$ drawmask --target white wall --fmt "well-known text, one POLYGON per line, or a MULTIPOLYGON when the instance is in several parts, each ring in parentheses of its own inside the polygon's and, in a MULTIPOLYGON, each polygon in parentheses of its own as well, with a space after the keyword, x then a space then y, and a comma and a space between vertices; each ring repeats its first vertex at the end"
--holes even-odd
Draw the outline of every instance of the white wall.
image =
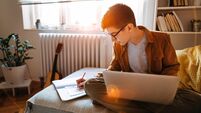
MULTIPOLYGON (((21 36, 23 40, 27 39, 33 44, 36 49, 30 51, 30 55, 34 57, 35 58, 27 62, 29 66, 31 73, 31 75, 34 80, 38 80, 39 75, 40 77, 41 69, 41 57, 40 48, 41 50, 40 43, 38 33, 38 31, 36 30, 24 30, 23 28, 23 24, 21 8, 19 4, 18 5, 18 0, 0 0, 0 15, 1 13, 0 20, 0 37, 6 37, 11 33, 17 33, 21 36)), ((201 42, 200 38, 197 39, 197 43, 195 44, 194 40, 191 38, 186 38, 185 41, 182 37, 178 39, 178 37, 172 36, 172 42, 175 47, 175 49, 180 49, 191 46, 201 44, 201 42)), ((0 74, 1 75, 2 75, 1 71, 0 74)))
POLYGON ((0 19, 0 37, 7 37, 9 34, 14 33, 18 33, 20 36, 22 40, 24 40, 28 39, 31 43, 36 49, 30 51, 30 56, 32 56, 35 58, 31 60, 30 60, 27 62, 29 66, 31 72, 31 76, 32 76, 34 80, 38 79, 39 74, 40 76, 41 69, 41 65, 40 48, 40 44, 39 40, 38 31, 27 31, 23 30, 23 23, 21 9, 20 5, 18 4, 18 0, 0 0, 0 9, 1 7, 0 14, 1 14, 0 19))
MULTIPOLYGON (((41 32, 49 32, 51 31, 46 31, 28 30, 24 30, 23 27, 23 19, 22 14, 21 7, 18 2, 18 0, 0 0, 0 9, 1 7, 0 14, 1 14, 0 19, 0 37, 7 37, 9 34, 14 33, 18 33, 22 40, 24 40, 28 39, 31 43, 36 49, 30 51, 30 56, 32 56, 35 58, 30 60, 27 63, 29 67, 31 74, 33 80, 39 80, 40 75, 41 76, 42 60, 41 55, 41 50, 40 41, 38 33, 41 32)), ((111 59, 112 51, 112 44, 106 46, 110 49, 107 49, 107 54, 106 58, 107 63, 106 63, 108 66, 111 59)), ((0 72, 0 75, 2 75, 2 72, 0 72)), ((47 75, 42 75, 42 76, 46 76, 47 75)), ((63 32, 65 31, 60 31, 63 32)))

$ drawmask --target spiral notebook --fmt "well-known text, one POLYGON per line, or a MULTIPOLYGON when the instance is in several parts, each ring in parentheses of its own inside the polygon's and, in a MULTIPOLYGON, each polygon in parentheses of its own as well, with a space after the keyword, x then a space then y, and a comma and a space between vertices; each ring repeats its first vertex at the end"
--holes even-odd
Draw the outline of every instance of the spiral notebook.
POLYGON ((60 98, 62 101, 66 101, 81 97, 86 95, 85 91, 83 90, 85 89, 81 89, 77 87, 76 80, 79 78, 67 78, 69 79, 56 80, 52 81, 53 84, 57 92, 60 97, 60 98))

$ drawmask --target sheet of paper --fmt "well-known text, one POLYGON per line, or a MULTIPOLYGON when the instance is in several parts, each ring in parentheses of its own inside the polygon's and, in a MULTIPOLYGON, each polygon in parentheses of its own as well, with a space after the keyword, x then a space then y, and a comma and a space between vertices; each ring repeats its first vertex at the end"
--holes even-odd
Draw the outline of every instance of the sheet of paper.
POLYGON ((86 95, 85 91, 83 90, 85 89, 82 89, 78 88, 76 83, 76 79, 79 79, 77 78, 73 78, 69 79, 55 80, 52 82, 55 87, 55 88, 57 91, 62 101, 66 101, 70 100, 86 95))

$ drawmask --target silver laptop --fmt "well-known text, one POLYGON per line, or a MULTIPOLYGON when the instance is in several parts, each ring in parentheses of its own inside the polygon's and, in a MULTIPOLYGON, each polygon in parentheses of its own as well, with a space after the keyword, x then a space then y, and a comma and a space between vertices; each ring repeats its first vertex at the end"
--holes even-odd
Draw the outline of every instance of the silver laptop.
POLYGON ((171 104, 174 99, 177 89, 179 80, 177 76, 160 75, 152 74, 136 73, 126 72, 108 71, 104 71, 103 73, 103 77, 105 81, 106 86, 108 95, 111 96, 113 96, 119 98, 134 100, 147 102, 163 104, 171 104))

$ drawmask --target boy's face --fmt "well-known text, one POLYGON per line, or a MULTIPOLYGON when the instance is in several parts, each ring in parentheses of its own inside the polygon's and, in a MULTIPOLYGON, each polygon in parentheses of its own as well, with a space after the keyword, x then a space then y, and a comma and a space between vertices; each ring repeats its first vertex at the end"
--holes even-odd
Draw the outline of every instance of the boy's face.
POLYGON ((128 43, 129 39, 129 33, 127 29, 127 25, 124 26, 120 28, 119 29, 114 27, 110 27, 106 28, 106 29, 108 33, 112 38, 112 41, 114 41, 118 43, 123 46, 124 45, 128 43))

